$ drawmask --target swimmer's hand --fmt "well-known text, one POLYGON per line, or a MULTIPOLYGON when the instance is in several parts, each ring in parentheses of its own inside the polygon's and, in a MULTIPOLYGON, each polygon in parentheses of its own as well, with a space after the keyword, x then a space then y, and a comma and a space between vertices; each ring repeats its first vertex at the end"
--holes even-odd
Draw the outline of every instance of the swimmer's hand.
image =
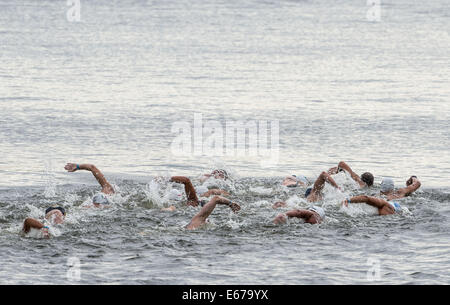
POLYGON ((232 202, 229 206, 231 208, 234 213, 235 213, 241 209, 241 207, 237 204, 232 202))
POLYGON ((190 199, 187 203, 188 207, 189 206, 197 207, 199 205, 197 201, 191 200, 190 199))
POLYGON ((348 207, 348 205, 350 201, 350 199, 347 199, 343 201, 342 204, 343 206, 348 207))
POLYGON ((69 172, 74 172, 78 170, 77 164, 71 163, 67 163, 65 167, 64 168, 69 172))
POLYGON ((328 174, 332 175, 337 174, 339 170, 338 167, 333 167, 328 170, 328 174))
POLYGON ((277 216, 273 221, 274 224, 281 224, 286 223, 286 218, 285 214, 281 214, 277 216))

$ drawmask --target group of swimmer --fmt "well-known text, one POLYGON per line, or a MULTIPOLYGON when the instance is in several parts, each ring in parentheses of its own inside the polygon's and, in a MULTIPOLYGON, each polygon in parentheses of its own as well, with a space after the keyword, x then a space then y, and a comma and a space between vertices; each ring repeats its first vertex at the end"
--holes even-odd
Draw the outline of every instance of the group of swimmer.
MULTIPOLYGON (((299 175, 293 175, 286 177, 281 184, 290 188, 301 186, 307 187, 304 198, 313 205, 306 209, 296 209, 280 214, 272 222, 276 224, 286 223, 287 218, 302 218, 306 223, 315 224, 321 223, 325 218, 325 210, 321 207, 312 204, 323 199, 323 189, 326 183, 341 191, 341 187, 335 181, 332 176, 343 171, 349 174, 352 179, 356 182, 360 189, 372 187, 374 180, 373 174, 366 172, 360 176, 353 171, 347 163, 341 161, 337 166, 321 173, 314 183, 310 183, 306 177, 299 175)), ((174 176, 170 178, 170 182, 183 184, 187 200, 186 204, 195 207, 201 206, 200 211, 192 218, 186 229, 192 230, 200 227, 206 223, 208 218, 217 205, 226 205, 235 213, 241 209, 239 205, 225 197, 231 196, 227 191, 215 188, 210 190, 205 185, 195 187, 189 178, 182 176, 174 176), (202 200, 198 198, 209 198, 209 200, 202 200)), ((365 203, 378 209, 378 215, 388 215, 397 213, 401 211, 401 206, 395 200, 408 196, 420 188, 421 183, 416 176, 411 176, 406 182, 406 187, 394 189, 394 181, 390 178, 384 178, 381 183, 381 190, 379 196, 373 196, 361 195, 348 198, 341 203, 346 206, 350 204, 365 203)), ((81 170, 90 171, 101 186, 101 192, 92 197, 92 206, 98 208, 108 207, 110 202, 107 196, 115 193, 114 189, 99 169, 94 164, 82 164, 68 163, 64 168, 69 172, 75 172, 81 170)), ((46 209, 43 222, 33 218, 26 218, 23 225, 22 231, 26 234, 32 229, 40 230, 45 238, 49 238, 49 224, 55 225, 64 223, 66 212, 62 206, 53 206, 46 209)), ((200 178, 201 183, 210 178, 228 180, 229 176, 226 170, 216 169, 200 178)), ((183 195, 173 188, 170 199, 179 200, 183 195)), ((278 201, 272 205, 274 209, 287 206, 285 202, 278 201)), ((168 208, 164 208, 163 211, 174 211, 176 207, 172 205, 168 208)))

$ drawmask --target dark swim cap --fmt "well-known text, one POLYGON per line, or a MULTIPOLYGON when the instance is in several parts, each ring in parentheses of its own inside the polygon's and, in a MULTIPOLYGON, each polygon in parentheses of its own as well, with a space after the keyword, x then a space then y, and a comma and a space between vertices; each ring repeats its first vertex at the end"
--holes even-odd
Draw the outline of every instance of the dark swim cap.
POLYGON ((54 206, 50 207, 45 210, 45 214, 47 214, 53 210, 59 210, 65 217, 66 213, 66 212, 64 208, 62 207, 61 207, 54 206))
POLYGON ((307 198, 310 194, 312 190, 312 188, 310 187, 306 190, 305 194, 305 198, 307 198))
POLYGON ((374 181, 374 177, 371 173, 367 172, 365 172, 365 173, 361 175, 361 180, 366 183, 369 187, 373 185, 374 181))

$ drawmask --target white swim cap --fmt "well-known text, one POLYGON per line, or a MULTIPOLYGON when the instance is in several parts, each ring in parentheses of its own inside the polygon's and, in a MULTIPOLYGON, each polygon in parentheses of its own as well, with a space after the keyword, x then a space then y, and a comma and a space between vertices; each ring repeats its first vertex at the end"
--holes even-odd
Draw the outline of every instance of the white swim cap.
POLYGON ((394 188, 394 183, 393 179, 389 178, 383 178, 382 182, 381 183, 381 191, 384 192, 392 191, 394 188))
POLYGON ((178 200, 176 201, 182 200, 182 194, 179 190, 175 189, 172 189, 170 192, 169 196, 169 200, 178 200))
POLYGON ((200 196, 207 192, 208 192, 209 189, 205 186, 204 185, 200 185, 200 186, 195 187, 195 190, 198 196, 200 196))
POLYGON ((313 206, 308 209, 315 212, 322 218, 323 220, 325 216, 325 212, 323 208, 317 206, 313 206))
POLYGON ((105 205, 106 204, 110 204, 110 203, 106 196, 102 193, 97 193, 93 198, 93 203, 96 204, 101 204, 105 205))

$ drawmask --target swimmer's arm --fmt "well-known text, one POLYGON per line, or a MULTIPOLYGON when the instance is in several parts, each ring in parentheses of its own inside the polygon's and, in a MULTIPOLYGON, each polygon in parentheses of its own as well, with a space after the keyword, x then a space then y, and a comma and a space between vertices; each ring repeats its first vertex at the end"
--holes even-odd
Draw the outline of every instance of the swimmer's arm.
POLYGON ((206 192, 207 193, 202 194, 203 197, 209 197, 213 195, 219 195, 226 196, 230 196, 230 195, 227 191, 219 189, 211 189, 206 192))
POLYGON ((362 187, 366 186, 366 184, 365 182, 361 180, 360 176, 353 171, 348 164, 347 164, 343 161, 342 161, 338 164, 338 168, 341 168, 349 173, 352 179, 355 181, 362 187))
POLYGON ((328 170, 328 174, 333 175, 338 173, 338 167, 333 167, 328 170))
POLYGON ((282 214, 278 215, 273 221, 274 224, 282 224, 286 222, 286 217, 293 218, 291 217, 301 218, 307 220, 309 220, 312 215, 313 217, 313 213, 311 211, 303 210, 292 210, 282 214))
POLYGON ((37 220, 32 218, 26 218, 24 222, 22 230, 26 233, 28 233, 29 232, 31 228, 40 229, 42 229, 44 226, 44 224, 43 224, 37 220))
POLYGON ((309 219, 313 214, 313 212, 306 210, 293 210, 285 213, 287 217, 291 218, 294 217, 298 218, 309 219))
POLYGON ((236 211, 240 210, 240 206, 230 200, 223 197, 218 196, 214 196, 207 204, 203 206, 201 210, 194 218, 199 219, 202 221, 205 221, 207 217, 211 214, 217 204, 221 204, 229 206, 233 211, 234 212, 238 212, 236 211))
POLYGON ((340 190, 341 189, 335 181, 331 176, 331 175, 328 174, 324 172, 324 173, 326 177, 325 176, 325 181, 326 181, 334 187, 340 190))
MULTIPOLYGON (((370 196, 362 195, 361 196, 357 196, 350 198, 350 203, 365 203, 375 207, 379 209, 381 209, 387 205, 389 206, 389 204, 386 200, 379 198, 374 197, 370 196)), ((348 205, 348 201, 346 199, 343 204, 348 205)))
POLYGON ((198 206, 198 198, 194 187, 192 183, 189 178, 182 176, 173 176, 172 178, 171 176, 170 182, 182 183, 185 187, 185 191, 188 201, 188 202, 197 203, 198 206))
POLYGON ((91 164, 79 164, 77 168, 77 164, 72 163, 68 163, 65 167, 65 169, 69 172, 74 172, 78 170, 84 170, 91 171, 94 176, 101 186, 102 188, 102 192, 106 194, 111 194, 115 193, 113 188, 106 179, 103 174, 95 165, 91 164))
POLYGON ((407 196, 411 194, 421 187, 421 182, 416 178, 409 178, 414 180, 411 181, 413 181, 412 184, 407 187, 397 190, 396 194, 397 193, 404 196, 407 196))

